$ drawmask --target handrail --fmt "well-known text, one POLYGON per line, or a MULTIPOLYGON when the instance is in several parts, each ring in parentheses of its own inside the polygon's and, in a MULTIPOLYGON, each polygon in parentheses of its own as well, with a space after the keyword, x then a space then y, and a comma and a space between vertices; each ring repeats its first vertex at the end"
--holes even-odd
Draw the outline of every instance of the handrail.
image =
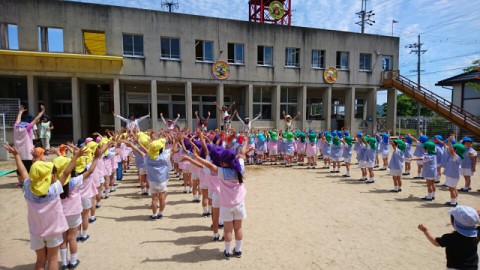
POLYGON ((413 95, 417 97, 416 93, 420 94, 424 101, 429 101, 435 104, 436 108, 443 108, 448 111, 452 114, 457 115, 457 117, 463 118, 463 122, 470 120, 471 124, 475 125, 480 128, 480 117, 476 116, 469 112, 464 110, 460 107, 456 105, 444 98, 427 89, 422 86, 419 87, 416 83, 409 79, 405 77, 400 75, 398 70, 395 71, 389 71, 384 73, 384 79, 389 80, 395 81, 412 89, 413 91, 413 95))

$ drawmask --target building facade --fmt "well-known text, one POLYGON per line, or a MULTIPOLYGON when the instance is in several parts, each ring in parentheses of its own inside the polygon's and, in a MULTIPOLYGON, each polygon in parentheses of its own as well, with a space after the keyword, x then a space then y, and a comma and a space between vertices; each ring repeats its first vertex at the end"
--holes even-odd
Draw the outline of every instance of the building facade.
MULTIPOLYGON (((165 12, 85 3, 42 0, 0 0, 0 98, 17 98, 28 104, 29 112, 38 112, 38 103, 44 103, 57 128, 53 136, 77 139, 107 128, 120 128, 121 122, 112 116, 112 111, 124 116, 131 114, 138 116, 151 113, 151 119, 142 123, 142 128, 161 128, 160 112, 168 119, 180 114, 179 126, 196 127, 195 110, 202 116, 211 113, 209 128, 215 128, 220 122, 215 103, 228 105, 235 101, 240 117, 262 115, 260 120, 254 124, 254 128, 283 128, 282 112, 293 115, 300 111, 300 116, 293 126, 303 129, 339 129, 345 126, 353 131, 362 130, 369 132, 375 131, 376 109, 376 93, 382 85, 382 70, 398 69, 399 38, 393 37, 318 29, 274 25, 165 12), (218 72, 215 77, 217 59, 229 64, 229 77, 224 79, 218 72), (328 81, 324 76, 325 70, 336 71, 336 82, 328 81)), ((394 129, 396 90, 388 90, 389 128, 394 129)), ((238 128, 239 122, 234 121, 233 126, 238 128)))

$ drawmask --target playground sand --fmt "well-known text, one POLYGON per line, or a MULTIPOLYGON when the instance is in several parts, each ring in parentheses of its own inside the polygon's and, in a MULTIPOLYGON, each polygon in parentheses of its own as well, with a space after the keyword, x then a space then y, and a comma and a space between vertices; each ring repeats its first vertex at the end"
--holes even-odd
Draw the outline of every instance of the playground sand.
MULTIPOLYGON (((246 204, 248 217, 243 223, 244 231, 243 254, 242 259, 232 258, 229 262, 223 259, 224 242, 212 242, 211 219, 202 217, 201 205, 191 202, 191 195, 183 194, 180 181, 174 178, 170 180, 164 220, 149 221, 150 198, 140 197, 134 171, 130 170, 110 198, 102 201, 102 206, 97 213, 97 221, 89 227, 90 240, 78 244, 81 269, 197 269, 321 269, 445 269, 445 250, 433 246, 416 227, 420 223, 424 223, 436 237, 453 230, 449 223, 448 208, 442 205, 450 198, 446 188, 439 188, 434 202, 424 202, 419 199, 427 193, 424 181, 405 178, 402 193, 389 193, 393 182, 386 172, 376 171, 375 183, 370 185, 358 181, 359 169, 353 169, 352 178, 348 179, 321 169, 312 170, 295 166, 291 168, 263 166, 249 166, 245 180, 247 191, 246 204)), ((0 269, 33 269, 36 254, 29 249, 29 237, 27 219, 27 208, 20 189, 16 188, 16 177, 14 173, 0 178, 0 214, 2 218, 0 250, 0 269)), ((480 192, 471 192, 467 194, 460 194, 459 202, 480 209, 480 192)), ((0 169, 14 168, 12 161, 0 163, 0 169)), ((478 177, 474 178, 473 186, 475 190, 479 188, 478 177)))

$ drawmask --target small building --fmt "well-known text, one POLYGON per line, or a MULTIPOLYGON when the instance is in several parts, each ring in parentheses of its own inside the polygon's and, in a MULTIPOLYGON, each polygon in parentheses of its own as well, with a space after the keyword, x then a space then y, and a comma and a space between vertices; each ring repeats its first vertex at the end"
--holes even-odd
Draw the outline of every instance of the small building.
MULTIPOLYGON (((45 103, 49 114, 55 124, 54 138, 79 138, 107 128, 120 128, 121 122, 112 116, 112 111, 124 116, 131 114, 139 116, 151 113, 151 119, 142 123, 142 128, 158 128, 162 126, 159 116, 160 112, 168 119, 180 114, 179 126, 196 127, 195 110, 202 116, 211 113, 209 128, 217 127, 220 121, 215 103, 229 105, 234 101, 241 117, 262 114, 261 120, 254 124, 255 128, 283 128, 282 111, 292 115, 302 113, 293 126, 303 129, 339 129, 345 126, 353 131, 366 127, 368 133, 376 129, 376 93, 382 86, 382 71, 398 69, 399 49, 399 38, 395 37, 300 27, 275 25, 107 5, 62 1, 40 0, 0 0, 0 98, 17 98, 28 104, 29 112, 38 113, 38 102, 45 103)), ((388 129, 395 130, 395 112, 394 108, 388 112, 388 129)), ((396 104, 396 90, 389 90, 388 103, 396 104)), ((240 122, 234 121, 234 127, 238 127, 240 122)))

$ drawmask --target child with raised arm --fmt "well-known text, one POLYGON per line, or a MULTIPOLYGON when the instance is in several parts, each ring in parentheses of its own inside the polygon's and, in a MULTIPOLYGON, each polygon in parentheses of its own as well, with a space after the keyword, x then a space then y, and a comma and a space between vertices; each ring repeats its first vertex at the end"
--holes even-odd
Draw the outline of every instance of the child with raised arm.
POLYGON ((448 143, 448 148, 447 146, 449 156, 443 158, 446 158, 445 167, 443 173, 446 177, 445 184, 448 188, 450 193, 451 201, 444 204, 446 205, 455 207, 459 203, 457 202, 458 194, 456 187, 459 181, 460 177, 461 163, 464 158, 464 154, 466 150, 465 146, 462 144, 452 144, 453 140, 453 136, 450 136, 448 143))
POLYGON ((232 109, 235 104, 235 101, 233 101, 231 105, 229 107, 225 106, 220 107, 217 103, 218 102, 214 102, 217 108, 220 113, 220 116, 222 120, 221 125, 221 130, 228 131, 231 127, 231 118, 232 118, 229 113, 232 109))
POLYGON ((393 148, 393 152, 388 167, 390 170, 390 174, 392 177, 394 184, 394 189, 389 191, 397 193, 402 191, 402 184, 401 177, 403 169, 404 155, 406 148, 405 142, 402 140, 390 140, 391 144, 393 148))
POLYGON ((253 119, 251 121, 249 117, 245 117, 245 120, 242 120, 240 116, 239 116, 237 111, 235 110, 233 114, 234 115, 235 115, 240 122, 241 122, 242 126, 241 130, 247 133, 248 134, 252 128, 253 123, 258 120, 261 116, 261 113, 259 113, 259 115, 253 119))
POLYGON ((126 126, 127 130, 131 131, 135 130, 136 131, 140 131, 140 127, 139 126, 140 122, 149 117, 150 117, 150 114, 143 116, 139 118, 136 118, 134 114, 130 114, 128 119, 125 118, 119 115, 114 112, 112 112, 113 116, 120 119, 122 121, 126 123, 126 126))
POLYGON ((471 178, 474 174, 476 170, 477 157, 477 153, 472 147, 473 141, 472 139, 468 137, 464 137, 461 143, 465 146, 466 150, 464 154, 464 158, 462 161, 461 168, 461 175, 463 175, 465 180, 465 186, 458 190, 458 191, 463 192, 467 192, 472 189, 471 188, 471 178))
POLYGON ((206 120, 204 117, 199 117, 198 112, 199 111, 195 111, 195 115, 197 120, 197 129, 201 130, 202 131, 206 131, 208 130, 207 125, 208 127, 208 122, 210 118, 211 113, 208 111, 206 120))
POLYGON ((297 118, 299 117, 300 113, 300 111, 298 112, 296 116, 292 118, 291 115, 286 115, 285 111, 283 111, 284 120, 285 128, 284 130, 287 131, 292 131, 293 127, 292 125, 297 118))
POLYGON ((58 253, 60 245, 64 242, 62 234, 69 229, 62 207, 60 196, 63 192, 63 186, 75 166, 76 160, 86 153, 82 150, 74 152, 71 160, 68 164, 62 175, 58 179, 55 175, 56 170, 53 163, 39 161, 34 163, 28 172, 23 164, 18 150, 14 147, 7 145, 4 146, 7 151, 14 155, 15 160, 20 176, 24 179, 23 186, 24 197, 27 203, 28 213, 28 220, 30 236, 30 248, 36 252, 36 258, 35 269, 45 269, 48 262, 49 269, 56 269, 58 266, 58 253))
POLYGON ((174 120, 169 119, 165 120, 164 116, 163 118, 163 113, 160 113, 160 116, 162 121, 165 125, 165 128, 168 130, 174 130, 175 128, 175 126, 180 117, 180 114, 177 114, 177 118, 174 120))
POLYGON ((477 247, 480 240, 479 235, 480 227, 475 227, 480 224, 479 212, 471 207, 467 206, 458 206, 448 211, 451 219, 451 225, 454 227, 455 231, 451 233, 445 234, 440 237, 434 237, 423 224, 418 225, 418 229, 423 232, 426 238, 436 247, 444 247, 447 261, 446 264, 447 269, 478 269, 478 256, 477 247))

